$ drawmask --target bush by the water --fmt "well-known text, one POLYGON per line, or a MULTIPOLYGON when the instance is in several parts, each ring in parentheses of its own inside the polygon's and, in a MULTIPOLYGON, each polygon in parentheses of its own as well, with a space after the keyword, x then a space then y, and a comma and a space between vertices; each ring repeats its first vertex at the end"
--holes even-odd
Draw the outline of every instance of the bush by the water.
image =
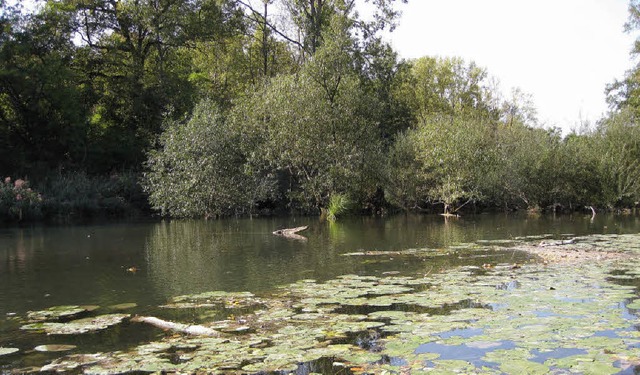
POLYGON ((14 182, 10 177, 6 177, 0 185, 0 220, 17 221, 36 219, 42 217, 42 198, 41 194, 29 187, 29 182, 24 179, 16 179, 14 182))
POLYGON ((72 219, 76 218, 107 217, 118 217, 135 215, 146 209, 146 197, 138 183, 138 177, 134 172, 114 173, 108 176, 90 176, 84 173, 78 172, 51 177, 42 184, 42 189, 44 198, 42 210, 46 218, 72 219))
POLYGON ((113 217, 134 216, 148 210, 147 199, 138 183, 138 175, 129 172, 107 176, 90 176, 84 173, 70 173, 62 175, 56 175, 42 180, 34 189, 26 179, 14 179, 7 177, 0 183, 0 221, 17 222, 43 219, 48 220, 70 220, 103 217, 113 217))

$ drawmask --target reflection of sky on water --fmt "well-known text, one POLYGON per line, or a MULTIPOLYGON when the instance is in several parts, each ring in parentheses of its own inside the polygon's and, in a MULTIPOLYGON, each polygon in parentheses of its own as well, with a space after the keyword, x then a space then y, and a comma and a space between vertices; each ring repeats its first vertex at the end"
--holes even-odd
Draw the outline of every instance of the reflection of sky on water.
POLYGON ((560 359, 565 358, 576 355, 583 355, 588 353, 587 350, 576 348, 558 348, 548 351, 532 350, 531 353, 534 356, 529 360, 540 363, 543 363, 549 359, 560 359))
POLYGON ((461 360, 470 362, 476 367, 481 368, 485 366, 491 368, 496 368, 498 364, 491 362, 484 361, 482 358, 489 352, 497 350, 505 350, 514 349, 516 346, 513 341, 502 341, 494 343, 488 343, 489 348, 472 347, 464 344, 460 345, 448 345, 440 344, 435 342, 423 344, 416 349, 415 354, 434 353, 439 355, 438 360, 461 360))

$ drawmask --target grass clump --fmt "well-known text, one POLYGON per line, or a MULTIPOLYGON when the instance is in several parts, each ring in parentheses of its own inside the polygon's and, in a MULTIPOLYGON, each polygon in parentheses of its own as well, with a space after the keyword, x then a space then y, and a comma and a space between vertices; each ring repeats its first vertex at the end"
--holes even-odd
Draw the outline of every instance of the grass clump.
POLYGON ((337 193, 331 195, 329 201, 328 207, 326 211, 327 213, 326 217, 328 221, 332 222, 336 221, 338 216, 344 215, 349 209, 350 203, 351 203, 348 197, 344 194, 337 193))

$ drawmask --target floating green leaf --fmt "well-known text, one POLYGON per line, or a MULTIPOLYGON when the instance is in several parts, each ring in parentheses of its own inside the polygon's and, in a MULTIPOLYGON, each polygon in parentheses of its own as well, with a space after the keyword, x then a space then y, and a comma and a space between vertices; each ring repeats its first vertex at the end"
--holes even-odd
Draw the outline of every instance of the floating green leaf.
POLYGON ((79 315, 88 311, 86 307, 84 307, 73 305, 65 305, 61 306, 57 306, 51 307, 47 309, 39 311, 31 311, 27 313, 28 319, 35 321, 54 321, 73 318, 79 315))
POLYGON ((550 371, 549 367, 543 364, 525 360, 508 360, 501 363, 500 368, 504 373, 510 374, 537 375, 541 375, 548 374, 550 371))
POLYGON ((30 330, 43 331, 48 334, 57 335, 72 335, 85 333, 99 331, 120 323, 130 315, 126 314, 107 314, 109 315, 104 315, 76 320, 65 323, 57 323, 45 322, 25 325, 20 328, 24 330, 30 330))
POLYGON ((59 352, 68 351, 76 348, 76 346, 74 345, 48 344, 50 345, 40 345, 35 347, 34 350, 42 352, 59 352))
POLYGON ((12 354, 17 352, 20 350, 17 348, 10 348, 0 347, 0 356, 2 356, 12 354))
MULTIPOLYGON (((637 364, 640 335, 633 327, 638 321, 629 317, 640 305, 635 277, 611 278, 612 275, 637 275, 640 264, 640 235, 578 237, 575 243, 550 248, 560 254, 574 252, 594 257, 610 254, 598 262, 511 265, 507 263, 487 267, 465 266, 438 273, 425 272, 426 276, 404 275, 391 271, 382 276, 345 275, 323 282, 304 280, 279 288, 277 292, 257 297, 250 293, 209 292, 176 297, 166 306, 175 308, 214 307, 217 311, 237 307, 256 307, 238 313, 239 317, 224 315, 222 320, 197 322, 220 333, 219 337, 201 337, 177 334, 124 351, 83 356, 70 355, 51 362, 42 371, 69 371, 95 373, 143 372, 210 373, 239 372, 294 372, 300 363, 330 360, 355 373, 409 372, 413 373, 516 373, 531 374, 568 371, 580 373, 615 373, 637 364), (444 348, 455 347, 461 354, 455 359, 443 352, 432 353, 439 346, 444 348)), ((86 321, 95 317, 66 322, 37 321, 22 327, 54 334, 87 332, 86 321)), ((461 245, 459 249, 429 250, 435 254, 464 250, 464 257, 485 256, 499 242, 488 244, 461 245)), ((525 238, 509 250, 511 254, 533 244, 525 238)), ((209 320, 220 319, 220 314, 209 314, 209 320)))
POLYGON ((137 304, 135 303, 120 303, 122 304, 118 304, 109 306, 109 309, 112 310, 119 310, 117 311, 128 310, 137 307, 137 304))

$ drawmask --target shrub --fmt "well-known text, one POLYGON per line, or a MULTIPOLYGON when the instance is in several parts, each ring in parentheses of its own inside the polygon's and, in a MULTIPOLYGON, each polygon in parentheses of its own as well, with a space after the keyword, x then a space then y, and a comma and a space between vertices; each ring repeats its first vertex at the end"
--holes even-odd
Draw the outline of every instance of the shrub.
POLYGON ((122 216, 135 214, 145 206, 146 202, 141 188, 137 182, 137 175, 131 172, 113 173, 109 176, 91 176, 81 172, 74 172, 49 178, 43 185, 44 201, 44 211, 47 216, 67 219, 71 217, 85 218, 99 216, 122 216))
POLYGON ((27 179, 17 179, 13 182, 10 177, 6 177, 0 185, 0 219, 7 221, 19 221, 40 218, 42 215, 41 206, 42 208, 42 198, 41 194, 30 188, 27 179))
POLYGON ((256 147, 252 135, 232 126, 220 113, 216 105, 210 101, 203 101, 196 107, 192 116, 186 123, 172 123, 160 137, 160 148, 151 152, 146 164, 147 170, 141 183, 149 194, 151 206, 163 214, 178 217, 213 217, 246 213, 250 213, 258 201, 269 198, 272 182, 270 177, 262 174, 248 163, 247 154, 256 147))

